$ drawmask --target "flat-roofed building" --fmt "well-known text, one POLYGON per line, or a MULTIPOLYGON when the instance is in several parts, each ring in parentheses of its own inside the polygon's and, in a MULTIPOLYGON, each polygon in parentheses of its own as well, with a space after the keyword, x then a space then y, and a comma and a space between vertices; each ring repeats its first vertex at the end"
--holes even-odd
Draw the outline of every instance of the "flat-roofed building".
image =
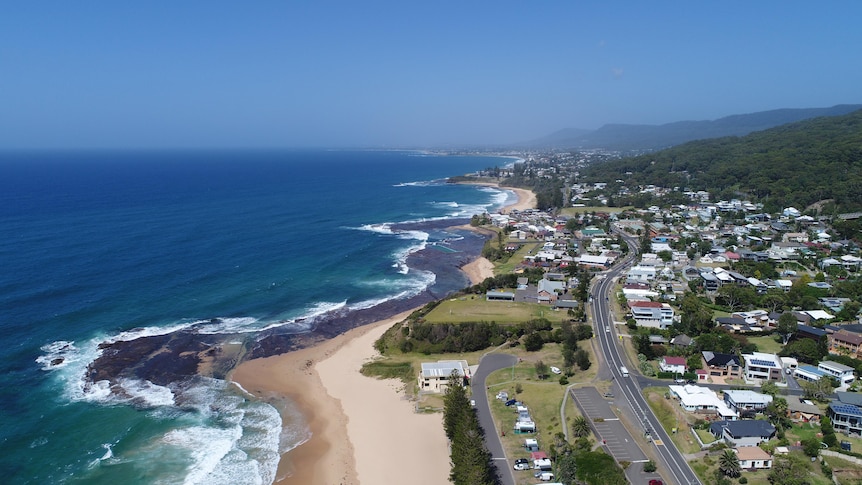
POLYGON ((781 362, 775 354, 770 354, 758 352, 754 352, 751 354, 743 354, 742 356, 745 362, 745 379, 750 380, 772 380, 779 381, 783 379, 781 362))
POLYGON ((822 361, 816 366, 826 374, 837 379, 842 386, 852 383, 855 379, 854 368, 834 361, 822 361))
POLYGON ((420 391, 439 392, 444 392, 448 386, 449 382, 449 377, 454 373, 461 378, 460 382, 470 378, 470 368, 466 361, 439 361, 430 363, 422 362, 419 378, 419 385, 420 391))

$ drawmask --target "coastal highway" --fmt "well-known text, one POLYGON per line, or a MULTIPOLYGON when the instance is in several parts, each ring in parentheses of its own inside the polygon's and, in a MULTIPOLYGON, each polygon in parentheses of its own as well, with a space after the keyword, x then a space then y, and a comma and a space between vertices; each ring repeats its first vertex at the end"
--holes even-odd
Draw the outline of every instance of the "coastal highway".
POLYGON ((668 476, 664 477, 670 482, 680 485, 702 484, 701 482, 664 430, 644 398, 633 373, 637 371, 636 366, 626 360, 624 353, 620 351, 610 303, 616 280, 635 258, 639 246, 636 238, 622 234, 631 249, 630 254, 612 268, 597 276, 591 289, 593 320, 598 341, 606 363, 621 393, 621 397, 631 408, 638 421, 641 431, 650 435, 668 476), (621 365, 627 367, 631 377, 623 375, 620 369, 621 365))

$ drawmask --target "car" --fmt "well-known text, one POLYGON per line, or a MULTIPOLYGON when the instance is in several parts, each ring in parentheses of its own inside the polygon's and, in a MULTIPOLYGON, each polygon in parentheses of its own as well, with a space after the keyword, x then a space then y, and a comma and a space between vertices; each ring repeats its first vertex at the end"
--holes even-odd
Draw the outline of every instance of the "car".
POLYGON ((686 383, 686 380, 681 378, 674 379, 674 381, 677 384, 682 384, 686 383))
POLYGON ((611 392, 605 392, 603 395, 603 397, 608 398, 613 398, 614 396, 615 395, 611 392))
POLYGON ((663 485, 663 484, 662 480, 652 479, 649 481, 649 485, 663 485))
POLYGON ((555 374, 561 374, 561 371, 558 367, 552 366, 551 365, 550 370, 551 372, 555 374))
POLYGON ((686 382, 686 383, 691 385, 696 384, 696 381, 693 379, 688 379, 686 382))
POLYGON ((531 466, 528 460, 524 458, 520 458, 515 460, 513 467, 514 470, 520 470, 518 471, 528 470, 532 467, 531 466))
POLYGON ((542 481, 550 481, 554 479, 554 475, 552 472, 544 471, 539 471, 534 474, 534 477, 542 481))
POLYGON ((505 406, 511 406, 516 404, 517 402, 517 400, 513 399, 511 399, 505 402, 505 406))

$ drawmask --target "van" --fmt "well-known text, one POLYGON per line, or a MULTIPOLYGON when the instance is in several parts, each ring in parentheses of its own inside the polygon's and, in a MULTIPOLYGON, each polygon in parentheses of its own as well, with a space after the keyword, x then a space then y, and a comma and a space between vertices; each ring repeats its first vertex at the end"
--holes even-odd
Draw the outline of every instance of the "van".
POLYGON ((554 479, 554 474, 551 472, 543 471, 545 472, 537 472, 534 477, 542 481, 550 481, 554 479))
POLYGON ((629 373, 628 369, 624 366, 620 366, 620 372, 623 378, 624 377, 629 377, 629 373))

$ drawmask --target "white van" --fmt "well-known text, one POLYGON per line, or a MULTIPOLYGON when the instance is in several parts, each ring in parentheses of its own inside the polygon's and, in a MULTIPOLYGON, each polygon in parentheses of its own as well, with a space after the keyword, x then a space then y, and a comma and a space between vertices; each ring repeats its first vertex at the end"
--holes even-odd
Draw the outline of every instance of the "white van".
POLYGON ((551 472, 544 471, 546 472, 536 473, 535 477, 542 481, 548 482, 554 479, 554 474, 551 472))
POLYGON ((620 372, 623 378, 624 377, 629 377, 629 373, 628 369, 624 366, 620 366, 620 372))

